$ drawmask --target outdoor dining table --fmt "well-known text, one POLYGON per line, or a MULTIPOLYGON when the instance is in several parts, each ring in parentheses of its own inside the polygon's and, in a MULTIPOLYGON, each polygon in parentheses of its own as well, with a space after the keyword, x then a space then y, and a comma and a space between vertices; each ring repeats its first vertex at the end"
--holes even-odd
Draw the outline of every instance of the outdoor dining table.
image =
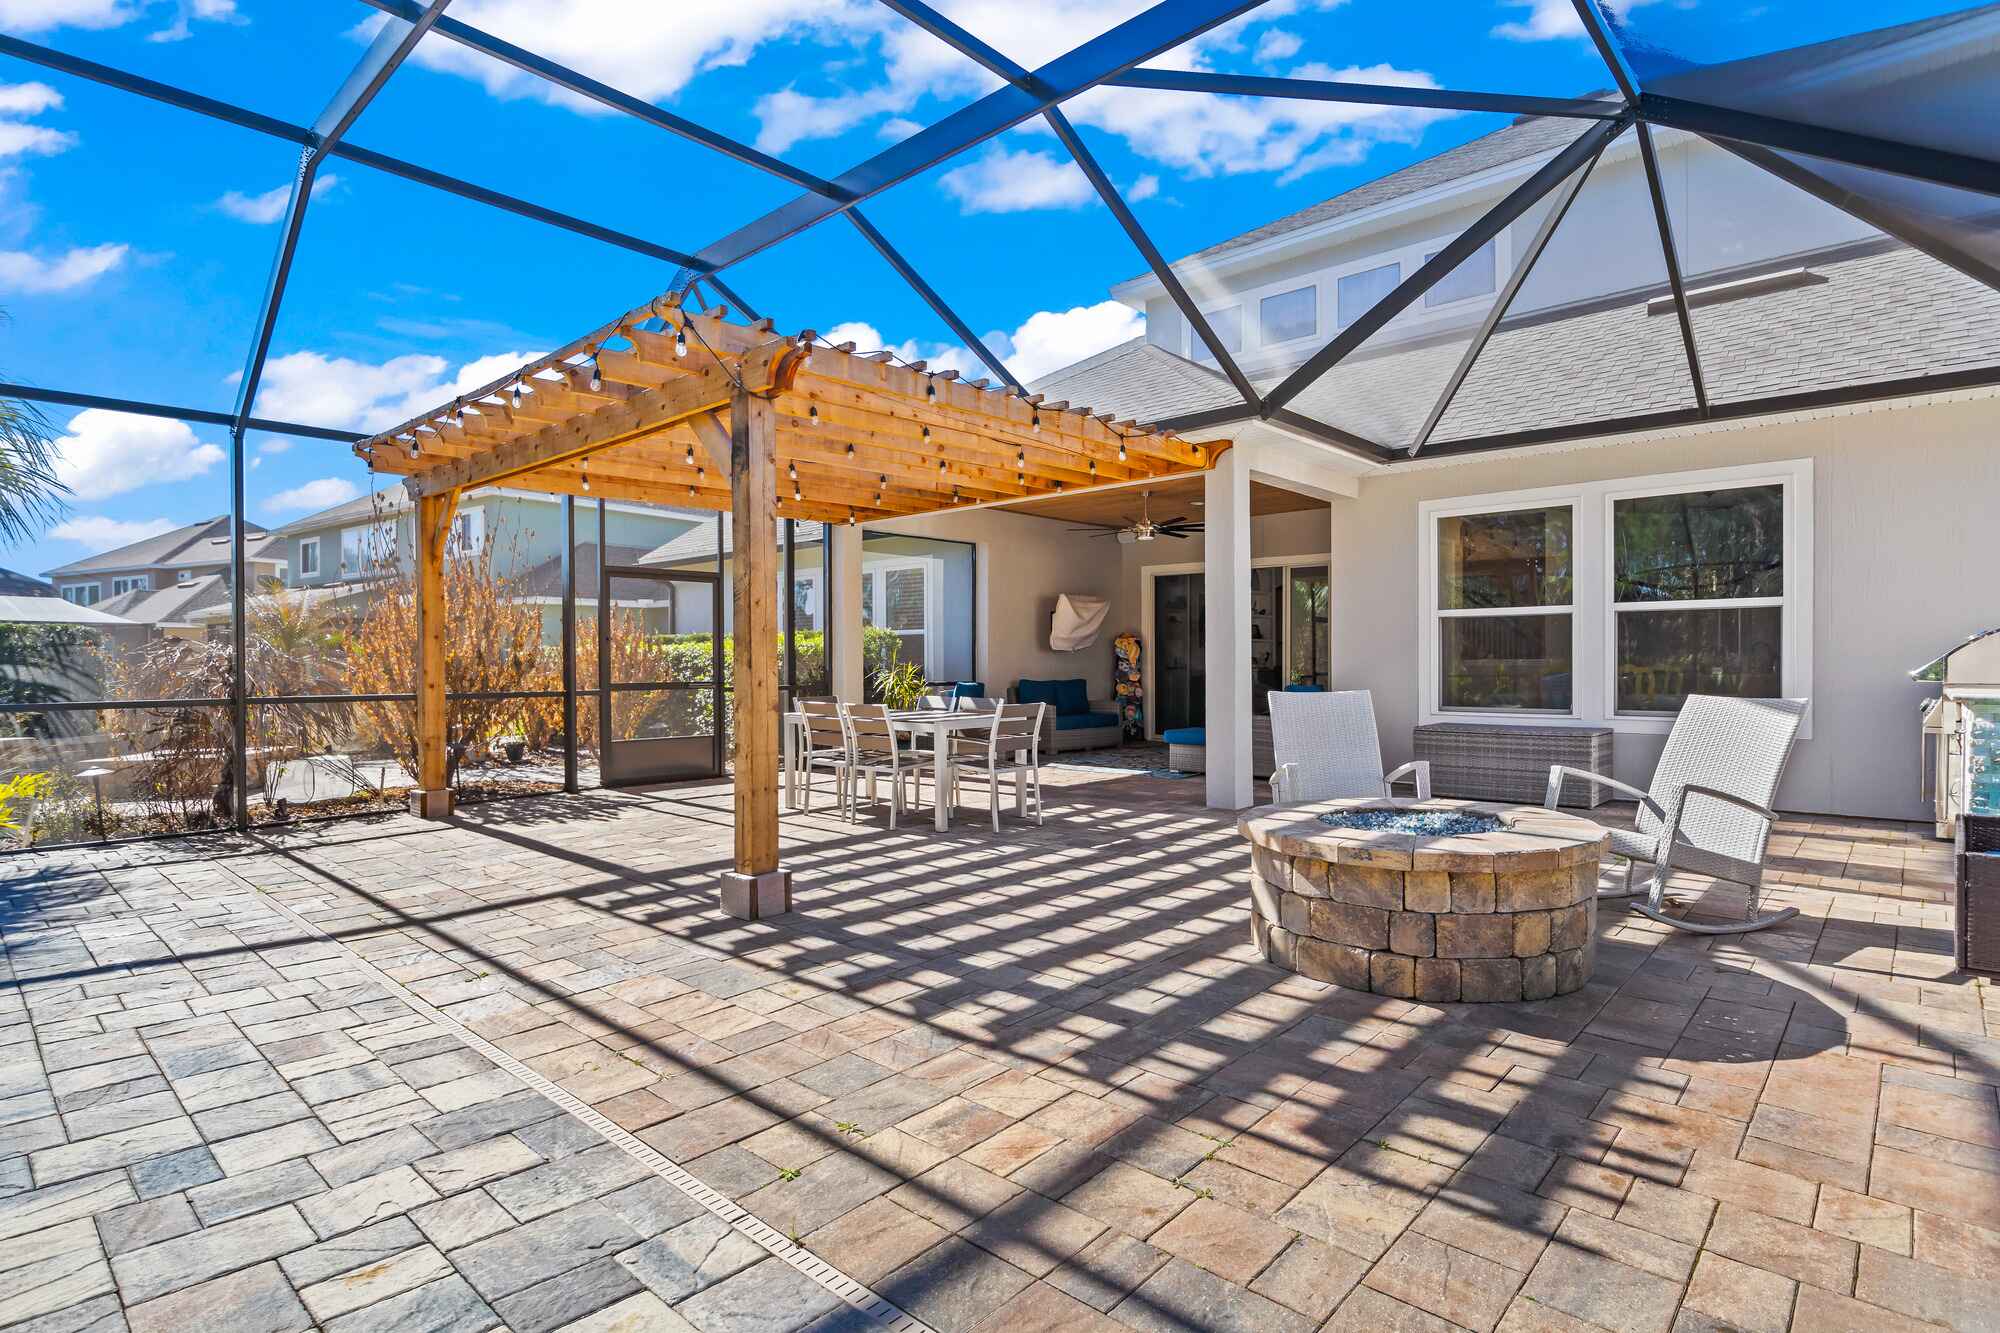
MULTIPOLYGON (((934 828, 941 833, 949 828, 951 805, 943 796, 952 789, 949 737, 960 731, 990 731, 994 723, 993 713, 931 709, 890 710, 889 717, 900 728, 931 735, 936 763, 934 799, 934 828)), ((796 711, 784 713, 782 730, 786 802, 791 809, 802 808, 802 781, 811 781, 801 762, 803 751, 797 740, 805 728, 805 714, 796 711)))

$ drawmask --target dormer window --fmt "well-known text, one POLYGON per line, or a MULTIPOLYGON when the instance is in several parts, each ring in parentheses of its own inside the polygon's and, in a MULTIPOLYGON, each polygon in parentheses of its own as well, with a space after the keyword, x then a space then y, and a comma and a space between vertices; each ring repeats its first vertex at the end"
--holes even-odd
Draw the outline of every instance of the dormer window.
MULTIPOLYGON (((1494 293, 1496 277, 1495 242, 1489 240, 1459 265, 1430 288, 1424 295, 1425 308, 1434 308, 1494 293)), ((1435 258, 1437 251, 1425 255, 1425 263, 1435 258)))
POLYGON ((1260 341, 1266 346, 1312 336, 1317 333, 1317 289, 1311 285, 1266 297, 1260 301, 1260 341))
MULTIPOLYGON (((1236 305, 1203 313, 1217 340, 1225 351, 1232 356, 1240 355, 1242 348, 1242 306, 1236 305)), ((1191 330, 1190 337, 1194 360, 1206 364, 1216 364, 1215 354, 1199 333, 1191 330)))
POLYGON ((1389 263, 1341 277, 1337 283, 1337 328, 1345 329, 1398 286, 1402 277, 1400 263, 1389 263))

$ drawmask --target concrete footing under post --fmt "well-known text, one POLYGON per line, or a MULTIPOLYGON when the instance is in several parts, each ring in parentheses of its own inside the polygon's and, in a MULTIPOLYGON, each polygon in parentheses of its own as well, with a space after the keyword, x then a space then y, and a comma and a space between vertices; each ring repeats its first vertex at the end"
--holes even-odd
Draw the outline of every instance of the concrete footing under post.
POLYGON ((721 906, 726 913, 739 919, 756 920, 788 912, 792 909, 791 892, 791 871, 779 869, 749 876, 732 870, 720 872, 718 879, 721 906))
POLYGON ((435 790, 411 790, 408 794, 409 811, 415 816, 426 819, 442 819, 450 817, 454 811, 454 793, 448 788, 435 790))

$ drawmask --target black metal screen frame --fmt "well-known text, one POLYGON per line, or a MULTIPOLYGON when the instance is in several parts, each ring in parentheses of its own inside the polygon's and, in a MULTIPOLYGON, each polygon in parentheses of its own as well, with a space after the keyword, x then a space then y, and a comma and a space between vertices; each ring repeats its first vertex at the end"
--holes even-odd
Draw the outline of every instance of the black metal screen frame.
MULTIPOLYGON (((1946 237, 1821 181, 1783 155, 1798 154, 1989 195, 2000 195, 2000 162, 1643 91, 1619 54, 1598 2, 1571 0, 1618 91, 1615 97, 1557 98, 1146 68, 1145 62, 1260 7, 1266 0, 1163 0, 1031 71, 918 0, 880 0, 885 6, 999 76, 1002 85, 836 177, 823 178, 446 15, 451 0, 360 0, 390 18, 311 127, 2 33, 1 54, 300 145, 301 153, 236 399, 229 411, 103 396, 62 388, 0 383, 0 394, 38 402, 115 410, 230 428, 232 694, 223 700, 99 701, 0 706, 4 714, 155 707, 226 706, 235 714, 235 827, 248 828, 247 720, 254 698, 245 679, 245 435, 253 431, 331 442, 354 442, 353 431, 257 417, 254 407, 317 170, 334 157, 671 264, 753 319, 757 313, 724 281, 723 270, 842 213, 899 277, 1016 393, 1027 390, 858 208, 865 201, 1030 119, 1047 121, 1238 392, 1239 403, 1147 424, 1186 432, 1266 420, 1372 463, 1391 466, 1413 455, 1303 416, 1285 405, 1305 384, 1347 355, 1362 339, 1342 330, 1286 381, 1260 394, 1217 341, 1165 258, 1067 123, 1061 104, 1100 84, 1210 95, 1282 98, 1570 118, 1595 124, 1577 141, 1597 148, 1628 124, 1638 126, 1654 212, 1697 401, 1694 407, 1431 445, 1430 454, 1463 454, 2000 383, 2000 367, 1846 386, 1721 405, 1709 403, 1649 136, 1653 124, 1693 132, 1998 291, 2000 271, 1946 237), (801 188, 802 195, 704 246, 688 249, 620 231, 346 141, 346 132, 426 36, 462 45, 565 91, 801 188)), ((564 689, 499 696, 564 700, 566 789, 576 790, 574 501, 565 500, 563 577, 564 689)), ((1567 174, 1551 172, 1527 198, 1518 190, 1473 224, 1468 236, 1488 235, 1559 186, 1567 174)), ((1392 294, 1407 304, 1451 269, 1430 264, 1392 294)), ((796 686, 795 608, 787 595, 785 688, 796 686)), ((352 703, 414 696, 326 695, 300 702, 352 703)), ((1466 354, 1468 367, 1500 321, 1488 320, 1466 354)), ((832 588, 828 576, 825 601, 830 672, 832 588)), ((796 574, 789 529, 785 562, 789 584, 796 574)), ((1417 445, 1422 448, 1445 405, 1440 402, 1417 445)))

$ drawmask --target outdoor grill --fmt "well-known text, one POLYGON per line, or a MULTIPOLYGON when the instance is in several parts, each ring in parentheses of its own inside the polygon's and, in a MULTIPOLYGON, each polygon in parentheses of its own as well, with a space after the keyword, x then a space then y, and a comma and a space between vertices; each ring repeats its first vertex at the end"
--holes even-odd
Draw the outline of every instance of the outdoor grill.
POLYGON ((1911 674, 1913 680, 1942 687, 1939 696, 1922 704, 1922 769, 1933 797, 1937 837, 1953 838, 1962 815, 2000 817, 2000 629, 1977 633, 1911 674))
POLYGON ((1956 965, 1963 971, 2000 976, 2000 631, 1990 630, 1975 635, 1912 674, 1914 680, 1940 685, 1940 695, 1923 706, 1924 767, 1930 775, 1938 836, 1955 838, 1956 901, 1955 922, 1956 965))

